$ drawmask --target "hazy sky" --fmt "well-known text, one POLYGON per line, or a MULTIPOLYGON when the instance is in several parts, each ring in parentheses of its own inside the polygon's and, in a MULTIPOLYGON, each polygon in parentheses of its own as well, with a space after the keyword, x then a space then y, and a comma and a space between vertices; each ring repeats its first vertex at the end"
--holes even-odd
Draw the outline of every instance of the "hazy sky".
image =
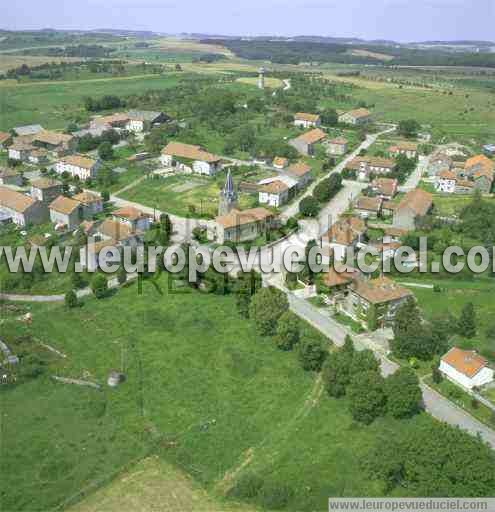
POLYGON ((369 39, 383 38, 401 41, 478 39, 495 40, 495 0, 24 0, 20 3, 5 0, 1 0, 0 13, 0 27, 11 29, 58 28, 71 29, 120 28, 147 30, 171 33, 190 32, 213 33, 231 35, 306 35, 355 36, 369 39))

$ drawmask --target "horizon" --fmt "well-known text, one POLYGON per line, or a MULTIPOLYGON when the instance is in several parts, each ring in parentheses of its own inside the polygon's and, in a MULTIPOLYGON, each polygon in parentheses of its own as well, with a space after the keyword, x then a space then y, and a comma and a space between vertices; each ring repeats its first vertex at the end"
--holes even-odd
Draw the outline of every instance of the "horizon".
POLYGON ((189 34, 221 35, 232 37, 293 37, 311 34, 316 37, 353 38, 368 40, 388 40, 401 43, 431 41, 492 41, 495 16, 495 7, 491 0, 479 0, 475 10, 467 0, 419 0, 413 4, 402 0, 382 0, 362 6, 362 0, 350 0, 345 6, 330 0, 313 0, 305 3, 301 0, 296 0, 288 5, 282 0, 254 0, 247 5, 232 5, 225 0, 213 0, 208 6, 196 4, 195 0, 147 0, 143 4, 137 0, 108 0, 103 6, 99 0, 84 0, 68 8, 62 0, 47 1, 42 5, 32 0, 26 0, 27 6, 21 13, 14 4, 8 4, 2 8, 4 30, 42 30, 52 26, 54 30, 81 31, 108 30, 149 31, 170 35, 189 34), (274 20, 283 19, 283 23, 278 30, 273 30, 274 20))

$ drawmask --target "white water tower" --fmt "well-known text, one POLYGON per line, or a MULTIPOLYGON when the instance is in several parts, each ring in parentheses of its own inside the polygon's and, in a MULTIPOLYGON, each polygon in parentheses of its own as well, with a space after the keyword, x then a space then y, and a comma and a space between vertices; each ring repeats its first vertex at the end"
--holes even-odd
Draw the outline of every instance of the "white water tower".
POLYGON ((259 70, 258 84, 258 88, 262 90, 265 88, 265 75, 266 71, 264 67, 261 67, 259 70))

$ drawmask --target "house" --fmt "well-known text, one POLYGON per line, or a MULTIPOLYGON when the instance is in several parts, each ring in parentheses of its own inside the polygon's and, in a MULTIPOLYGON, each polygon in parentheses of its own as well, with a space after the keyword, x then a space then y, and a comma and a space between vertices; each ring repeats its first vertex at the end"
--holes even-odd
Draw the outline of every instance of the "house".
POLYGON ((151 217, 140 210, 130 206, 129 206, 118 209, 112 212, 112 219, 120 223, 128 226, 131 232, 143 232, 147 231, 150 227, 151 223, 151 217))
POLYGON ((412 159, 417 157, 418 153, 418 144, 411 142, 406 141, 402 141, 390 146, 388 149, 389 154, 395 157, 400 155, 404 155, 408 158, 412 159))
POLYGON ((378 197, 359 196, 354 206, 354 210, 360 217, 365 218, 377 218, 381 214, 381 210, 383 202, 383 198, 378 197))
POLYGON ((118 246, 128 246, 135 247, 141 244, 143 240, 143 233, 140 231, 132 230, 130 226, 126 222, 122 223, 114 219, 105 219, 98 227, 96 230, 96 234, 100 236, 104 240, 110 240, 114 241, 114 244, 118 246))
POLYGON ((393 323, 398 308, 407 300, 413 296, 411 291, 401 286, 385 276, 382 276, 375 279, 359 279, 353 280, 349 287, 349 292, 340 305, 340 310, 371 330, 388 326, 393 323))
POLYGON ((33 141, 34 146, 45 149, 48 151, 56 152, 61 156, 71 153, 75 150, 77 143, 75 138, 71 135, 45 130, 43 130, 35 134, 33 141))
POLYGON ((312 179, 312 171, 311 167, 303 162, 298 162, 289 166, 286 171, 287 175, 297 180, 297 187, 300 189, 305 187, 312 179))
POLYGON ((50 204, 52 201, 62 194, 63 190, 62 183, 53 179, 49 178, 39 178, 31 182, 31 197, 41 202, 46 205, 50 204))
POLYGON ((273 161, 273 167, 274 167, 281 170, 286 168, 288 166, 289 162, 287 158, 281 157, 275 157, 273 161))
POLYGON ((35 135, 43 130, 42 126, 38 124, 33 124, 35 125, 28 125, 24 126, 16 127, 13 129, 14 133, 18 136, 30 136, 35 135))
POLYGON ((105 116, 100 116, 93 118, 90 124, 90 129, 93 129, 104 126, 108 129, 125 129, 129 121, 129 116, 125 113, 116 113, 105 116))
POLYGON ((322 236, 322 245, 323 247, 332 249, 335 260, 343 261, 347 256, 351 248, 353 249, 357 248, 358 244, 362 243, 367 229, 364 221, 360 218, 356 216, 351 216, 342 218, 330 227, 329 231, 322 236))
POLYGON ((69 230, 75 229, 79 224, 83 216, 82 206, 80 202, 70 198, 61 195, 49 204, 50 219, 57 229, 61 227, 67 228, 69 230))
POLYGON ((170 142, 166 147, 162 149, 160 160, 162 164, 167 167, 174 167, 180 170, 191 171, 199 174, 210 175, 214 175, 221 168, 221 158, 205 151, 199 146, 186 144, 178 142, 170 142))
POLYGON ((395 202, 389 200, 385 200, 382 204, 382 209, 381 211, 382 217, 389 217, 393 215, 399 204, 395 202))
POLYGON ((339 137, 329 141, 327 145, 327 154, 332 155, 343 155, 347 153, 348 143, 347 138, 339 137))
POLYGON ((137 111, 133 110, 128 112, 127 111, 128 121, 126 125, 126 129, 132 132, 137 133, 149 131, 152 127, 157 126, 169 120, 169 117, 162 112, 148 111, 137 111))
POLYGON ((321 124, 321 120, 320 116, 316 114, 302 113, 296 113, 294 116, 294 125, 298 127, 306 128, 315 127, 319 127, 321 124))
POLYGON ((83 218, 91 217, 103 211, 103 201, 100 195, 86 191, 73 195, 73 199, 82 204, 83 218))
POLYGON ((8 149, 8 159, 24 162, 28 162, 31 152, 36 149, 30 143, 19 141, 14 141, 12 145, 8 149))
POLYGON ((31 224, 39 224, 45 221, 46 217, 46 210, 40 202, 26 195, 3 186, 0 186, 0 213, 3 214, 4 219, 10 217, 14 223, 20 226, 25 226, 31 224))
POLYGON ((432 196, 433 195, 421 189, 415 189, 404 196, 393 213, 393 224, 394 226, 402 229, 413 230, 417 228, 420 222, 429 212, 433 205, 432 196))
POLYGON ((10 133, 0 131, 0 149, 5 149, 10 145, 12 141, 12 137, 10 133))
POLYGON ((463 350, 453 346, 441 359, 439 369, 448 379, 468 390, 475 388, 479 388, 494 381, 494 370, 488 366, 488 361, 472 350, 463 350))
POLYGON ((337 271, 334 266, 331 266, 327 272, 323 274, 323 283, 331 292, 331 298, 334 306, 338 300, 342 298, 338 296, 340 293, 344 294, 348 294, 348 287, 353 281, 359 277, 359 271, 347 265, 345 270, 341 272, 337 271))
POLYGON ((378 175, 385 175, 393 173, 396 167, 396 162, 391 159, 376 157, 359 157, 352 159, 345 168, 356 171, 357 177, 360 181, 368 181, 371 173, 378 175))
POLYGON ((297 137, 288 141, 289 144, 297 150, 301 154, 310 156, 314 154, 314 144, 324 141, 327 135, 322 129, 316 128, 297 137))
POLYGON ((371 185, 372 191, 380 198, 389 200, 393 198, 397 194, 398 190, 398 180, 391 178, 380 177, 374 179, 371 185))
POLYGON ((454 193, 456 189, 456 185, 458 180, 457 174, 453 171, 446 169, 442 171, 437 175, 437 180, 435 184, 435 190, 439 192, 448 193, 454 193))
POLYGON ((338 119, 339 123, 349 124, 358 126, 368 124, 371 120, 371 115, 370 111, 365 108, 359 108, 345 113, 340 115, 338 119))
POLYGON ((241 211, 236 209, 231 210, 228 214, 216 217, 214 226, 209 226, 208 231, 208 240, 215 240, 220 244, 227 242, 236 243, 240 243, 254 240, 274 227, 275 221, 274 214, 263 207, 259 207, 241 211))
POLYGON ((464 165, 464 174, 468 177, 475 183, 475 188, 479 190, 483 193, 490 193, 493 185, 495 172, 495 162, 484 155, 477 155, 467 160, 464 165))
POLYGON ((428 169, 428 174, 430 177, 437 176, 441 172, 445 170, 451 170, 453 166, 453 161, 451 157, 447 155, 443 152, 436 152, 430 156, 429 160, 428 169))
POLYGON ((55 169, 58 174, 63 174, 65 171, 73 177, 77 177, 83 181, 96 177, 100 165, 100 161, 81 155, 70 155, 63 158, 57 162, 55 169))
POLYGON ((20 187, 23 183, 23 179, 21 174, 12 169, 0 168, 0 185, 8 185, 20 187))
POLYGON ((32 164, 43 165, 47 164, 48 162, 48 154, 46 150, 42 148, 36 148, 31 151, 28 157, 28 162, 32 164))
POLYGON ((279 180, 276 180, 261 186, 259 193, 259 204, 266 204, 273 207, 278 208, 287 202, 289 197, 289 188, 284 182, 279 180))

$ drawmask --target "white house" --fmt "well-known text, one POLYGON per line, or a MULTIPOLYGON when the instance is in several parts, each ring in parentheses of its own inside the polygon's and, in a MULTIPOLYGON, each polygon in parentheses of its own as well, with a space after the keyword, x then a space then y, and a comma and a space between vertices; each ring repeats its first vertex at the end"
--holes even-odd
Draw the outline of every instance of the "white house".
POLYGON ((320 116, 316 114, 302 113, 296 113, 294 116, 294 125, 298 127, 306 128, 313 127, 317 127, 321 125, 321 121, 320 116))
POLYGON ((135 133, 141 133, 139 132, 149 131, 153 126, 157 126, 164 122, 168 120, 168 116, 166 116, 163 112, 147 111, 129 111, 127 115, 129 119, 126 125, 126 129, 135 133))
POLYGON ((436 191, 440 192, 449 193, 454 193, 456 189, 457 175, 452 171, 445 169, 438 174, 435 186, 436 191))
POLYGON ((270 206, 278 208, 279 207, 287 202, 289 195, 289 188, 282 180, 276 180, 261 186, 259 193, 259 204, 267 204, 270 206))
POLYGON ((150 228, 151 220, 150 216, 146 214, 140 210, 131 206, 127 206, 119 209, 112 212, 113 220, 114 220, 129 227, 132 232, 145 232, 150 228))
POLYGON ((44 222, 46 215, 46 207, 40 202, 27 195, 18 192, 6 187, 0 186, 0 213, 4 219, 11 218, 12 222, 20 226, 25 226, 31 224, 38 224, 44 222))
POLYGON ((8 158, 12 160, 26 162, 28 161, 32 151, 36 150, 31 144, 24 142, 19 141, 15 141, 8 149, 8 158))
POLYGON ((488 362, 474 351, 468 350, 462 350, 456 347, 454 347, 441 358, 439 369, 448 379, 461 386, 469 390, 486 385, 494 380, 494 370, 488 367, 488 362))
POLYGON ((371 115, 370 111, 365 108, 361 108, 353 110, 348 112, 341 114, 338 119, 339 123, 349 124, 354 125, 363 125, 369 123, 371 120, 371 115))
POLYGON ((70 230, 74 229, 78 226, 82 219, 82 206, 79 201, 60 195, 49 205, 50 219, 54 225, 60 227, 62 226, 70 230))
POLYGON ((162 164, 167 167, 174 167, 180 170, 187 171, 191 171, 198 174, 213 175, 221 168, 221 158, 205 151, 199 146, 191 145, 178 142, 171 142, 162 150, 160 160, 162 164))
POLYGON ((80 180, 84 181, 88 179, 96 177, 101 162, 81 155, 69 155, 57 162, 55 169, 58 174, 63 174, 65 171, 73 177, 79 177, 80 180))

